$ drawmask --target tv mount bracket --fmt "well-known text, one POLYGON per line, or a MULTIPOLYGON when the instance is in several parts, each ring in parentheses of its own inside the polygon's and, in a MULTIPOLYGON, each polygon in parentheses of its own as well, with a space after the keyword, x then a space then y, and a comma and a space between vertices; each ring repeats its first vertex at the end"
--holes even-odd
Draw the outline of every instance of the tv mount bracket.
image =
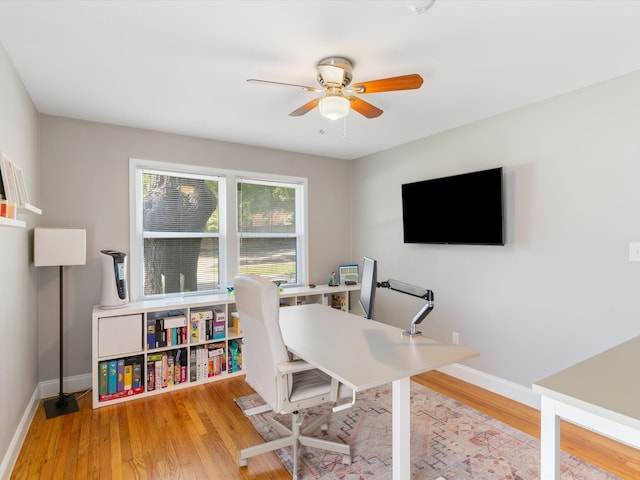
POLYGON ((423 299, 427 302, 414 317, 412 320, 410 329, 402 332, 403 335, 412 336, 419 335, 423 332, 417 330, 417 327, 434 308, 434 296, 433 291, 392 279, 388 279, 387 281, 377 282, 377 288, 385 288, 423 299))

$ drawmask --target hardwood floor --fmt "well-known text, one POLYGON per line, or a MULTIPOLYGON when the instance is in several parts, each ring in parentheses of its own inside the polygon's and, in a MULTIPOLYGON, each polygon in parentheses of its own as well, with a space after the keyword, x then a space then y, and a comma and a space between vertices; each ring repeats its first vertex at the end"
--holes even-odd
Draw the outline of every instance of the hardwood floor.
MULTIPOLYGON (((240 448, 262 442, 261 437, 232 400, 253 392, 241 376, 226 380, 93 410, 91 406, 91 394, 78 399, 80 412, 47 420, 42 406, 38 409, 12 473, 11 479, 240 479, 276 480, 291 478, 274 452, 249 459, 248 467, 238 468, 237 463, 240 448)), ((430 372, 413 378, 418 382, 492 416, 533 436, 539 437, 539 412, 439 372, 430 372)), ((571 425, 562 425, 562 445, 564 449, 625 479, 640 479, 640 452, 571 425)))

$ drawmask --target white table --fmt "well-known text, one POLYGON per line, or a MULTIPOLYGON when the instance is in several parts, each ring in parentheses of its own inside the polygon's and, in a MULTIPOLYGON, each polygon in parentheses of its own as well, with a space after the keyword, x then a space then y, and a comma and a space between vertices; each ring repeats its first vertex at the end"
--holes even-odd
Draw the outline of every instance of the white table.
POLYGON ((640 447, 640 351, 640 337, 635 338, 535 383, 533 389, 541 394, 541 480, 559 479, 560 419, 566 420, 630 445, 636 448, 640 447))
POLYGON ((406 480, 410 477, 410 376, 475 357, 478 353, 457 345, 442 344, 422 336, 407 337, 402 335, 402 329, 316 304, 280 308, 280 324, 285 344, 294 353, 337 379, 357 392, 392 382, 392 430, 393 480, 406 480))

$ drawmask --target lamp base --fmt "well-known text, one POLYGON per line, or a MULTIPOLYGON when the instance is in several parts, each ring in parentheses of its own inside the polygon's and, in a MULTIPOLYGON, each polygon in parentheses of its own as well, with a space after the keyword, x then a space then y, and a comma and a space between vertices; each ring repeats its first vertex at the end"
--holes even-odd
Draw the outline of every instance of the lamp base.
POLYGON ((59 416, 79 411, 79 408, 76 400, 74 396, 61 393, 58 398, 51 399, 44 402, 44 406, 47 420, 59 416))

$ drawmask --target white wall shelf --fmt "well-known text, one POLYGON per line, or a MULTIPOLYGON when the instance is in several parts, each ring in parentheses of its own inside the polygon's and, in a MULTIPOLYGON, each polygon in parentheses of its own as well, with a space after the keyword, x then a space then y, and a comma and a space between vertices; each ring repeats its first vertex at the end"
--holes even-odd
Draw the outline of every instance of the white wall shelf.
POLYGON ((23 228, 26 226, 26 222, 19 220, 6 218, 4 217, 0 217, 0 226, 5 227, 19 227, 23 228))
MULTIPOLYGON (((3 217, 0 217, 0 227, 13 227, 26 228, 26 222, 20 220, 3 217)), ((17 212, 19 214, 34 214, 41 215, 42 213, 41 209, 30 204, 26 204, 18 207, 17 212)))

